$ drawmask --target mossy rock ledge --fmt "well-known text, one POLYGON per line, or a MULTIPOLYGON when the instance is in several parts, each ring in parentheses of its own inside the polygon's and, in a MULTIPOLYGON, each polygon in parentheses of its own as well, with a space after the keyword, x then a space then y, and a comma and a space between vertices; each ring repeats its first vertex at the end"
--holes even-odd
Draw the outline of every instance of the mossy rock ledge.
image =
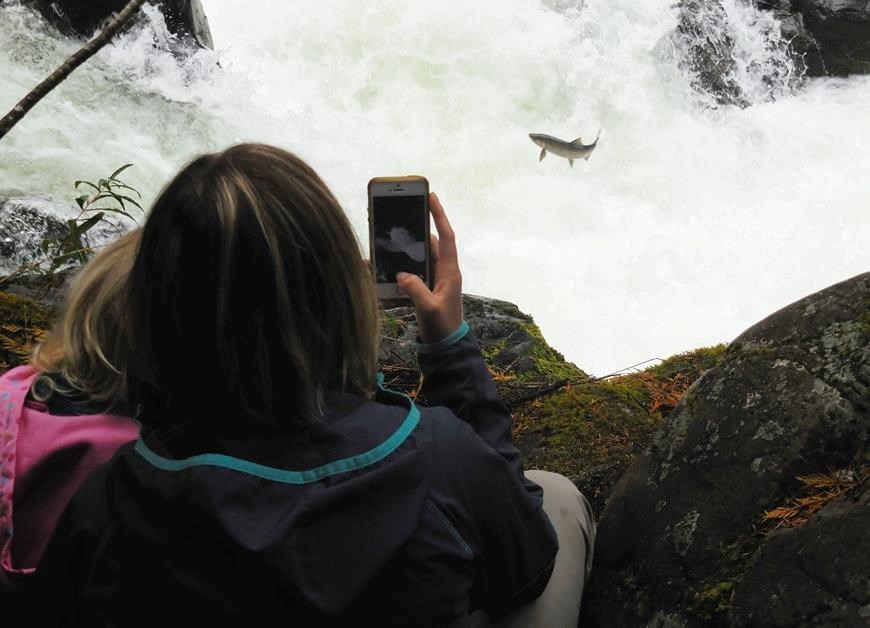
MULTIPOLYGON (((495 299, 464 294, 463 301, 465 318, 477 338, 489 366, 496 372, 519 378, 522 382, 543 384, 564 379, 586 378, 586 374, 547 344, 531 316, 520 311, 516 305, 495 299)), ((412 307, 398 307, 382 311, 381 363, 390 366, 416 368, 416 348, 417 330, 415 313, 412 307)))
MULTIPOLYGON (((569 478, 589 497, 596 513, 600 512, 613 486, 625 470, 648 446, 653 435, 687 388, 700 374, 717 363, 724 351, 724 346, 702 349, 672 357, 652 369, 619 377, 603 379, 593 378, 570 362, 548 344, 530 316, 508 302, 472 295, 464 295, 465 318, 477 337, 501 397, 513 410, 513 437, 524 458, 526 467, 558 472, 569 478)), ((385 310, 382 314, 381 362, 387 385, 415 396, 421 387, 415 348, 417 331, 414 311, 410 306, 385 310)))
POLYGON ((594 569, 583 603, 583 626, 638 626, 678 628, 688 626, 742 626, 787 627, 870 625, 870 286, 870 272, 832 286, 788 306, 751 327, 729 345, 721 363, 702 375, 672 413, 646 453, 637 459, 613 490, 600 517, 594 569))

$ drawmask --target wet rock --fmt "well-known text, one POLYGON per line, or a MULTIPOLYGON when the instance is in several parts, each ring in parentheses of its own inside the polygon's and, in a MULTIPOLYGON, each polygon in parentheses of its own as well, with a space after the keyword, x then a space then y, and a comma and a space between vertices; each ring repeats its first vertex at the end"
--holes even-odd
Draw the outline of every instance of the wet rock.
POLYGON ((823 66, 820 74, 839 76, 870 73, 870 5, 864 0, 791 0, 793 11, 802 16, 807 29, 817 43, 822 59, 823 66))
POLYGON ((854 625, 870 600, 870 555, 863 531, 870 527, 867 489, 847 492, 819 511, 805 525, 768 534, 762 515, 800 494, 802 484, 796 477, 842 469, 868 469, 867 444, 870 440, 870 272, 841 283, 794 303, 756 324, 730 344, 723 363, 702 375, 675 409, 647 452, 625 473, 608 500, 600 520, 595 567, 584 604, 585 625, 614 626, 677 625, 825 626, 854 625))
POLYGON ((792 40, 793 49, 804 58, 808 76, 867 74, 870 70, 870 6, 865 0, 758 0, 759 8, 772 11, 781 22, 783 35, 792 40))
MULTIPOLYGON (((0 275, 11 273, 19 268, 46 259, 40 247, 41 243, 47 238, 62 238, 66 231, 63 215, 71 215, 74 207, 45 198, 33 197, 0 197, 0 275)), ((98 246, 112 240, 127 227, 110 218, 106 218, 104 223, 96 226, 85 236, 84 243, 89 246, 98 246)))
MULTIPOLYGON (((38 10, 48 21, 67 34, 88 38, 105 23, 107 19, 124 8, 129 0, 30 0, 28 3, 38 10)), ((166 21, 169 31, 180 38, 184 42, 204 48, 213 49, 213 42, 207 18, 202 7, 200 0, 157 0, 157 4, 166 21)))
POLYGON ((768 12, 758 10, 755 5, 741 4, 740 0, 683 0, 679 6, 679 19, 676 31, 672 36, 680 67, 689 77, 696 90, 711 95, 716 104, 744 106, 774 100, 800 86, 806 71, 809 45, 800 20, 788 21, 790 33, 782 19, 791 19, 790 15, 777 13, 775 18, 768 12))
MULTIPOLYGON (((491 366, 514 377, 539 380, 543 383, 556 381, 564 377, 587 377, 584 373, 574 365, 565 361, 563 356, 550 347, 541 335, 531 316, 520 311, 516 305, 495 299, 465 294, 463 300, 465 318, 478 339, 483 353, 491 366)), ((417 359, 415 346, 417 335, 416 317, 412 307, 398 307, 383 311, 380 355, 381 363, 416 371, 417 359)))

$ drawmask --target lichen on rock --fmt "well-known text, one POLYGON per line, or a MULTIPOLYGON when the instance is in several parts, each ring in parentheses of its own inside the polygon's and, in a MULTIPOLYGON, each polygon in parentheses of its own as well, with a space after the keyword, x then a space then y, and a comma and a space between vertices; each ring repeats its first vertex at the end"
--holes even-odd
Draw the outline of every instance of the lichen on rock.
POLYGON ((865 486, 833 497, 809 514, 803 526, 768 532, 763 524, 763 514, 799 493, 799 477, 867 464, 870 435, 870 343, 862 324, 870 308, 870 272, 835 285, 778 311, 747 330, 730 344, 721 363, 698 380, 663 426, 662 430, 614 488, 600 520, 594 575, 584 601, 585 626, 646 626, 658 616, 674 617, 688 625, 756 625, 773 626, 860 625, 860 611, 870 600, 870 541, 864 532, 870 525, 870 491, 865 486), (631 573, 633 589, 623 587, 625 575, 631 573))

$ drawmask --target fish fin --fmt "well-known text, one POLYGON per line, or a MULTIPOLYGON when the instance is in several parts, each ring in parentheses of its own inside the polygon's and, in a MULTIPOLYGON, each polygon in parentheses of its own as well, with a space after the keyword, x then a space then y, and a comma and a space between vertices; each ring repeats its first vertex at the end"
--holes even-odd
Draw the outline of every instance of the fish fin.
POLYGON ((588 161, 591 155, 591 152, 584 156, 584 160, 587 161, 588 161))
POLYGON ((573 168, 574 159, 569 158, 568 160, 571 167, 573 168))
POLYGON ((570 143, 577 145, 581 145, 583 144, 582 140, 582 137, 579 137, 574 140, 570 143))
POLYGON ((543 160, 545 157, 547 153, 547 152, 546 148, 542 148, 539 158, 539 162, 543 160))

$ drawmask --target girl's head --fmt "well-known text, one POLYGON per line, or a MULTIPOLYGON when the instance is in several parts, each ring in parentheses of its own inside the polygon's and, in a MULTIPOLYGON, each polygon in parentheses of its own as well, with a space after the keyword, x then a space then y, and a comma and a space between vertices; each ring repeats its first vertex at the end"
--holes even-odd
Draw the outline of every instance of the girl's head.
POLYGON ((306 163, 289 152, 267 145, 245 144, 195 159, 171 181, 156 202, 144 228, 141 245, 130 277, 128 337, 135 360, 130 379, 146 409, 145 420, 221 422, 254 419, 269 426, 290 426, 310 423, 322 413, 325 393, 335 391, 362 393, 370 390, 375 371, 378 338, 377 305, 373 282, 349 221, 326 185, 306 163))
POLYGON ((75 276, 68 292, 64 309, 57 324, 35 350, 31 363, 48 376, 35 380, 33 394, 37 399, 45 401, 55 392, 86 397, 92 406, 117 409, 127 407, 127 375, 128 355, 121 322, 125 312, 124 298, 126 282, 135 257, 142 230, 137 228, 124 234, 103 249, 75 276), (61 385, 53 375, 61 375, 67 382, 61 385))

